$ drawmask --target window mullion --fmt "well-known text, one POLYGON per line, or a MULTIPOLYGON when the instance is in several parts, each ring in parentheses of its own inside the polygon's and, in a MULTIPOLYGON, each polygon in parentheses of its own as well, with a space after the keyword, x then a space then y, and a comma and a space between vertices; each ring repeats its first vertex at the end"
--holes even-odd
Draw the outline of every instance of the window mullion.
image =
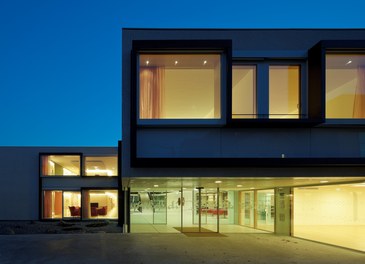
POLYGON ((258 118, 269 118, 269 114, 268 116, 269 110, 269 68, 267 63, 261 63, 257 64, 257 72, 256 101, 258 118))

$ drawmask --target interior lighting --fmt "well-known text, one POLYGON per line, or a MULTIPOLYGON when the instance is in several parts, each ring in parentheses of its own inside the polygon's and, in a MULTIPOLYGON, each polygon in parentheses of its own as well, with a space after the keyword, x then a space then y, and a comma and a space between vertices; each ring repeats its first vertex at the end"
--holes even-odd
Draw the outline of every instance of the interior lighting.
POLYGON ((319 182, 321 183, 326 183, 330 182, 326 180, 322 180, 322 181, 319 182))
POLYGON ((215 183, 219 184, 223 182, 221 181, 215 181, 215 183))
POLYGON ((96 174, 96 175, 100 174, 98 175, 105 173, 109 176, 113 176, 113 174, 112 170, 102 169, 98 169, 96 166, 95 169, 86 169, 86 173, 96 174))
POLYGON ((159 187, 159 185, 155 184, 154 187, 159 187))
POLYGON ((177 59, 175 62, 175 65, 179 64, 178 63, 177 59))
POLYGON ((252 190, 256 188, 252 187, 250 189, 252 190))
POLYGON ((146 65, 149 65, 149 60, 147 60, 146 63, 146 65))
POLYGON ((207 60, 204 60, 203 64, 206 65, 207 64, 207 60))
POLYGON ((242 185, 237 185, 237 187, 242 187, 242 185))
POLYGON ((345 64, 348 65, 352 63, 352 60, 350 60, 345 64))

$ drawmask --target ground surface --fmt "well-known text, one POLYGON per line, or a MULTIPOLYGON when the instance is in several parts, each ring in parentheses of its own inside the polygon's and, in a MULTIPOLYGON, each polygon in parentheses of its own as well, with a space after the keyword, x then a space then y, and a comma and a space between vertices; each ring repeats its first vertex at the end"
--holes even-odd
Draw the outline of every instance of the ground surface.
POLYGON ((122 229, 117 226, 117 222, 115 221, 99 220, 101 221, 54 221, 50 222, 34 221, 0 221, 0 235, 28 234, 59 234, 82 233, 94 233, 98 232, 113 233, 121 233, 122 229))
POLYGON ((342 263, 361 264, 365 263, 365 253, 358 252, 337 247, 284 236, 277 236, 270 234, 227 234, 223 236, 214 236, 210 237, 202 236, 189 237, 183 234, 136 234, 100 233, 86 234, 54 234, 32 235, 0 235, 0 263, 5 264, 12 263, 135 263, 140 264, 157 263, 161 264, 170 263, 256 263, 261 264, 265 263, 316 264, 331 264, 342 263))

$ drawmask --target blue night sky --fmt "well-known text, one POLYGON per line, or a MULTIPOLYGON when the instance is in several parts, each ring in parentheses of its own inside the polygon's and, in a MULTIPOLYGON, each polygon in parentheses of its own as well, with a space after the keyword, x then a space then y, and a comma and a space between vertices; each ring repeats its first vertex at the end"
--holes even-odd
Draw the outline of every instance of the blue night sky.
POLYGON ((227 1, 205 0, 165 1, 126 0, 118 1, 98 0, 1 0, 0 7, 0 146, 116 146, 121 136, 121 28, 126 27, 161 28, 324 28, 365 28, 365 21, 363 12, 365 4, 364 0, 342 1, 325 0, 319 1, 269 1, 265 0, 249 1, 227 1))

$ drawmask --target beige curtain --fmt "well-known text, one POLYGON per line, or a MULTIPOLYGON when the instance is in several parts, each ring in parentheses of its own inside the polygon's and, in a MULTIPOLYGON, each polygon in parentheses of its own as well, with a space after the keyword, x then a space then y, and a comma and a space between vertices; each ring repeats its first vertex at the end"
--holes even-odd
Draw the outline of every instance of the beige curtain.
POLYGON ((355 94, 354 105, 353 114, 353 118, 365 118, 365 66, 361 66, 358 68, 357 81, 357 85, 355 94))
POLYGON ((140 67, 140 75, 139 90, 140 94, 139 103, 140 119, 156 119, 161 118, 162 110, 162 100, 164 88, 164 77, 165 73, 164 68, 160 67, 140 67))

